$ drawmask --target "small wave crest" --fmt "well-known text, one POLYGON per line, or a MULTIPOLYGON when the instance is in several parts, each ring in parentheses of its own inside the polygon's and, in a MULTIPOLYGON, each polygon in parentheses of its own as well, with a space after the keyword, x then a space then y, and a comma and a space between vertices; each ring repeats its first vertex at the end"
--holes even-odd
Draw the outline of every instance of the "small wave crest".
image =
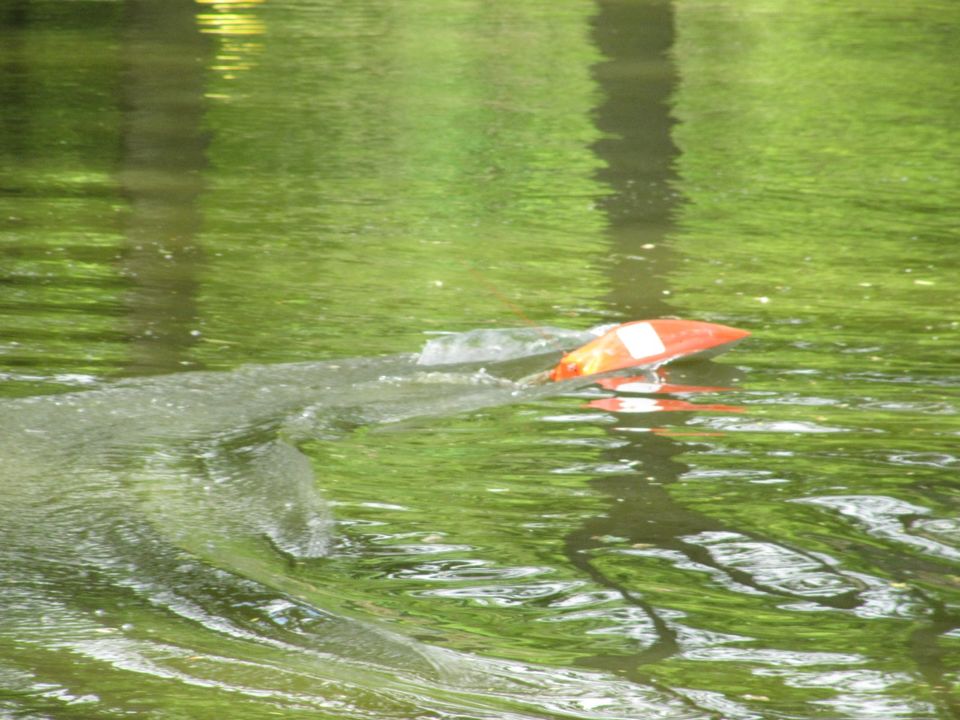
POLYGON ((417 359, 417 364, 429 366, 463 364, 483 362, 502 362, 569 350, 592 339, 599 334, 597 330, 580 331, 550 327, 541 328, 483 329, 460 333, 453 333, 440 335, 428 341, 417 359))

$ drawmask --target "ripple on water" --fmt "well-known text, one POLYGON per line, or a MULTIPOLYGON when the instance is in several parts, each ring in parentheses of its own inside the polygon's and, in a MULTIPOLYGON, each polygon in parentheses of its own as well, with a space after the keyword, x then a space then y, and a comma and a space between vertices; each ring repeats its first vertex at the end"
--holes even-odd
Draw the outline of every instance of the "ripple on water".
POLYGON ((886 496, 878 495, 836 495, 793 499, 792 502, 812 505, 831 510, 859 525, 872 537, 894 542, 908 546, 926 555, 953 561, 960 560, 960 551, 953 545, 943 541, 914 534, 908 531, 906 520, 912 517, 930 515, 931 509, 886 496))
POLYGON ((587 592, 573 593, 565 597, 559 598, 550 603, 548 607, 557 608, 577 608, 586 607, 618 601, 622 599, 622 595, 620 592, 611 590, 599 590, 587 592))
POLYGON ((424 563, 400 569, 390 573, 389 577, 397 579, 413 579, 430 582, 455 582, 484 580, 500 581, 531 577, 555 572, 554 568, 543 566, 524 566, 496 567, 489 561, 478 559, 447 559, 424 563))
POLYGON ((431 589, 412 592, 411 595, 418 597, 437 597, 458 600, 468 600, 477 605, 484 606, 513 607, 560 596, 581 585, 579 581, 558 581, 550 583, 504 584, 431 589))
POLYGON ((936 715, 936 709, 928 703, 906 697, 896 691, 909 687, 915 683, 915 679, 904 673, 894 673, 865 669, 835 669, 824 671, 797 671, 791 668, 766 668, 756 670, 755 674, 768 677, 777 677, 788 687, 828 690, 832 696, 824 699, 811 701, 815 705, 825 707, 831 716, 864 720, 928 717, 936 715))
POLYGON ((886 456, 886 460, 892 464, 925 467, 939 469, 956 469, 960 468, 960 458, 946 453, 926 452, 904 452, 890 454, 886 456))
POLYGON ((645 647, 654 644, 659 638, 658 628, 646 611, 639 607, 619 606, 575 611, 539 618, 539 622, 580 622, 585 624, 588 628, 583 632, 587 635, 608 635, 628 638, 645 647))
POLYGON ((688 424, 692 426, 704 426, 716 431, 729 432, 756 433, 801 434, 818 433, 841 433, 850 432, 851 428, 830 425, 809 421, 785 420, 743 420, 736 417, 726 416, 704 416, 691 419, 688 424))
POLYGON ((794 667, 850 665, 865 663, 868 659, 860 655, 849 653, 824 652, 810 651, 804 652, 765 648, 737 647, 725 645, 721 646, 698 648, 682 652, 684 658, 702 661, 732 662, 777 668, 794 667))
POLYGON ((952 415, 957 413, 956 405, 946 402, 920 402, 898 401, 878 401, 864 402, 859 406, 863 409, 880 410, 892 412, 926 415, 952 415))
POLYGON ((832 566, 836 564, 832 559, 799 552, 768 541, 756 540, 735 532, 702 532, 695 535, 682 538, 685 542, 704 547, 719 568, 735 572, 739 576, 747 575, 750 583, 758 589, 804 598, 830 598, 862 590, 861 584, 839 572, 832 566))
POLYGON ((448 544, 436 542, 424 542, 420 544, 396 544, 371 547, 367 553, 371 556, 395 556, 402 557, 424 555, 436 555, 457 552, 469 552, 475 548, 464 544, 448 544))
POLYGON ((960 546, 960 519, 956 518, 923 518, 925 519, 915 519, 911 526, 914 531, 922 533, 928 536, 933 536, 937 538, 941 541, 956 546, 960 546))

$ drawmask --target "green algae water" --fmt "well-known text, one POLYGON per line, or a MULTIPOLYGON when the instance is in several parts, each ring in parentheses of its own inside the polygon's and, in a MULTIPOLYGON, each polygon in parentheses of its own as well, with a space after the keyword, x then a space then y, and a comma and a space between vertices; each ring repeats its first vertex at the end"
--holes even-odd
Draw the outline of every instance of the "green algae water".
POLYGON ((555 1, 125 0, 8 0, 0 11, 0 718, 437 718, 944 719, 960 717, 960 321, 956 280, 960 266, 960 76, 955 71, 960 9, 952 3, 555 1), (642 374, 638 382, 531 386, 521 381, 607 323, 662 315, 721 322, 754 335, 723 357, 642 374))

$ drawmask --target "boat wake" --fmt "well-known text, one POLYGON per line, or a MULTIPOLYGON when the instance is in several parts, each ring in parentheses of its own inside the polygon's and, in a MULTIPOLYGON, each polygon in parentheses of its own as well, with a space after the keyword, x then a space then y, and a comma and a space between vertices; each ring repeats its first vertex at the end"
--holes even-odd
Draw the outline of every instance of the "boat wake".
POLYGON ((602 718, 701 717, 681 697, 601 673, 509 662, 443 648, 406 637, 296 573, 297 564, 323 561, 333 543, 333 517, 322 496, 323 480, 297 445, 303 441, 334 441, 359 427, 425 416, 442 416, 556 393, 556 386, 531 387, 516 380, 555 361, 562 347, 584 341, 583 333, 523 330, 443 336, 430 341, 422 355, 246 368, 224 373, 192 373, 98 384, 85 391, 4 401, 0 410, 0 478, 7 518, 0 533, 0 659, 0 713, 29 717, 110 717, 131 712, 143 717, 197 717, 229 695, 233 717, 258 717, 281 708, 290 716, 370 718, 454 717, 493 718, 565 717, 602 718), (108 688, 127 686, 130 672, 141 678, 142 693, 119 698, 108 688))

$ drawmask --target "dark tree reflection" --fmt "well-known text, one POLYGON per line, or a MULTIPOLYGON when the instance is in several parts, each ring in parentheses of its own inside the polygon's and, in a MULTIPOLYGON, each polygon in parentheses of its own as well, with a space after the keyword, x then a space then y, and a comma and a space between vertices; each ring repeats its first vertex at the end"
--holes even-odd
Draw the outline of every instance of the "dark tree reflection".
POLYGON ((209 40, 198 29, 195 3, 190 0, 126 0, 123 31, 122 136, 121 183, 130 207, 125 226, 127 244, 121 269, 132 281, 127 301, 132 339, 129 373, 170 372, 190 365, 189 348, 196 340, 198 274, 203 260, 197 237, 203 221, 198 199, 202 192, 207 140, 202 129, 204 102, 204 75, 211 49, 209 40))

